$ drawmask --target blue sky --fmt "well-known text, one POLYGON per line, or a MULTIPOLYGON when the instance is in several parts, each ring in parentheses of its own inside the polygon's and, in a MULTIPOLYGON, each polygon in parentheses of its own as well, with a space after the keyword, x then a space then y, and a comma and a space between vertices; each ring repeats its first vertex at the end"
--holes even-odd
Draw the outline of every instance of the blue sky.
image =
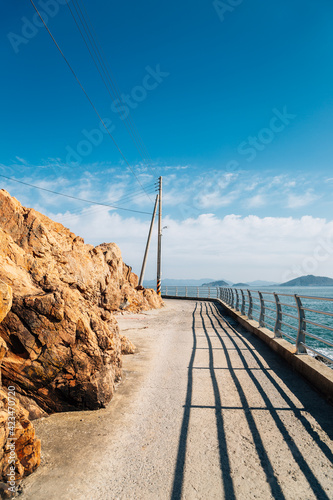
MULTIPOLYGON (((44 27, 40 26, 30 1, 9 3, 3 10, 0 22, 3 35, 0 47, 4 70, 2 81, 0 174, 66 194, 146 212, 152 212, 153 184, 159 175, 163 175, 165 220, 163 274, 170 278, 208 277, 244 281, 254 279, 281 280, 300 274, 323 274, 331 276, 332 253, 315 252, 331 231, 333 173, 331 168, 333 111, 332 26, 333 4, 327 1, 273 1, 264 3, 253 0, 235 2, 171 1, 165 4, 150 1, 121 3, 84 0, 68 1, 74 15, 76 6, 84 7, 119 89, 120 103, 110 97, 82 39, 65 0, 40 1, 35 2, 62 50, 130 165, 130 171, 100 122, 44 27), (149 155, 149 168, 134 145, 122 119, 128 110, 149 155), (137 177, 150 196, 143 195, 137 177)), ((150 215, 111 211, 33 189, 2 178, 0 184, 24 204, 35 208, 60 221, 94 245, 108 240, 118 243, 125 259, 139 273, 150 215)), ((154 278, 156 262, 153 245, 146 278, 154 278)))

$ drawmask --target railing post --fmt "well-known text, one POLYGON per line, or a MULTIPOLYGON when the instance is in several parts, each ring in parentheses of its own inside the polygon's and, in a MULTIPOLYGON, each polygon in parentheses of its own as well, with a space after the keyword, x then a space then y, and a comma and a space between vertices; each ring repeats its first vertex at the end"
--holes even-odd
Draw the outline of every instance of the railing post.
POLYGON ((235 287, 236 300, 236 304, 235 307, 236 311, 239 311, 239 298, 238 291, 235 287))
POLYGON ((197 287, 197 299, 199 296, 199 287, 197 287))
POLYGON ((187 294, 187 287, 185 287, 185 297, 189 296, 187 294))
POLYGON ((210 287, 208 287, 208 298, 210 298, 210 287))
POLYGON ((294 295, 298 311, 298 316, 299 320, 297 336, 296 343, 296 353, 298 354, 307 353, 307 351, 304 344, 306 343, 305 336, 306 326, 305 317, 305 313, 302 307, 302 303, 300 297, 295 294, 296 295, 294 295))
POLYGON ((282 338, 281 328, 282 314, 282 310, 280 301, 277 293, 274 293, 274 296, 276 304, 276 320, 274 329, 274 333, 276 338, 282 338))
POLYGON ((254 319, 253 318, 252 314, 253 308, 253 302, 252 295, 250 290, 247 290, 249 301, 248 311, 247 315, 250 320, 254 319))
POLYGON ((241 289, 242 298, 241 313, 243 315, 245 315, 245 296, 243 290, 241 289))
POLYGON ((234 291, 231 287, 230 289, 231 299, 231 307, 234 308, 234 291))
POLYGON ((265 325, 265 306, 263 296, 261 292, 259 291, 258 291, 260 302, 260 310, 259 321, 259 325, 260 327, 264 327, 265 325))

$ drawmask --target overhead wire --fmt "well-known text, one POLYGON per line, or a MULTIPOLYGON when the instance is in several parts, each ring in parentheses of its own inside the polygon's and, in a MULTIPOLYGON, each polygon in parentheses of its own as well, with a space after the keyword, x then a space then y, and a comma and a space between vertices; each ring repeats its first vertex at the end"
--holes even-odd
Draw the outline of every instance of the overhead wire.
MULTIPOLYGON (((95 214, 102 210, 109 209, 111 208, 106 207, 102 206, 104 207, 93 206, 86 209, 79 208, 71 210, 70 214, 67 214, 63 216, 66 218, 70 218, 74 216, 80 215, 80 217, 83 217, 95 214)), ((134 194, 132 199, 126 200, 120 199, 119 202, 112 202, 113 203, 117 203, 118 206, 123 203, 134 202, 139 198, 144 197, 144 192, 143 194, 142 192, 135 195, 134 194)), ((147 191, 150 194, 154 194, 157 190, 151 189, 147 191)), ((111 202, 105 201, 105 203, 111 203, 111 202)))
MULTIPOLYGON (((145 190, 141 182, 114 138, 105 123, 97 109, 82 84, 71 65, 58 44, 44 20, 35 4, 33 0, 29 0, 38 15, 51 38, 70 70, 80 87, 94 111, 108 134, 112 140, 117 149, 121 156, 143 190, 145 190)), ((152 202, 150 196, 146 193, 151 202, 152 202)))
MULTIPOLYGON (((112 99, 116 96, 121 103, 121 98, 119 94, 119 90, 116 83, 109 64, 95 30, 83 1, 81 1, 85 16, 81 8, 79 0, 71 0, 79 17, 84 30, 91 44, 92 48, 109 83, 111 89, 107 89, 112 99), (114 94, 112 97, 109 90, 114 94), (85 19, 88 18, 89 22, 85 19)), ((122 120, 132 139, 148 168, 155 176, 155 173, 150 164, 152 160, 148 151, 135 125, 130 113, 122 120)), ((69 7, 68 0, 66 0, 68 5, 69 7)), ((90 49, 89 51, 92 56, 90 49)), ((103 80, 105 84, 104 77, 103 80)))
POLYGON ((11 181, 24 185, 40 190, 53 194, 71 199, 95 205, 103 206, 119 210, 149 215, 152 215, 151 212, 140 211, 117 206, 106 203, 101 202, 97 202, 74 196, 52 190, 38 186, 6 176, 0 174, 0 177, 4 178, 11 181))
POLYGON ((91 207, 86 210, 82 209, 81 209, 77 211, 72 211, 69 213, 65 213, 61 216, 62 220, 68 220, 72 219, 76 217, 83 218, 96 215, 97 214, 101 212, 106 211, 106 212, 111 210, 110 208, 102 206, 103 207, 91 207))
MULTIPOLYGON (((68 218, 79 215, 81 217, 85 217, 91 215, 93 215, 103 210, 110 210, 112 209, 108 206, 96 206, 95 205, 87 208, 82 208, 71 209, 69 214, 64 215, 64 217, 68 218)), ((136 199, 144 196, 144 192, 136 195, 137 198, 134 198, 131 200, 126 201, 125 203, 136 201, 136 199)), ((150 190, 152 191, 147 191, 150 193, 148 194, 153 194, 155 191, 150 190)), ((112 202, 105 201, 105 205, 107 205, 112 202)), ((116 206, 119 206, 118 202, 116 206)), ((122 200, 121 203, 123 203, 122 200)), ((118 207, 121 208, 123 207, 118 207)))

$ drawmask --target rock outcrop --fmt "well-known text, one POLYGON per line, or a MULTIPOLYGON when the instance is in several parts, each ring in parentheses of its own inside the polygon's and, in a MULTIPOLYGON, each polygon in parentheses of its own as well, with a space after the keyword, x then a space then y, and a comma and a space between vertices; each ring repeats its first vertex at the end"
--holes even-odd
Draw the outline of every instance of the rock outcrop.
POLYGON ((51 412, 104 407, 111 399, 116 381, 121 377, 121 350, 131 350, 120 337, 118 327, 113 314, 123 303, 128 311, 139 311, 161 306, 162 302, 153 290, 136 290, 138 278, 122 260, 120 250, 114 243, 102 244, 96 247, 85 244, 83 240, 61 225, 32 209, 25 208, 5 191, 0 190, 0 279, 12 288, 13 294, 11 309, 0 325, 0 337, 6 342, 8 349, 2 364, 2 377, 5 385, 14 385, 20 396, 34 401, 33 407, 35 414, 42 411, 51 412))
POLYGON ((12 304, 12 288, 2 281, 0 281, 0 323, 5 317, 8 313, 11 308, 12 304))
MULTIPOLYGON (((7 498, 12 496, 16 490, 17 481, 33 472, 37 468, 40 463, 41 455, 41 443, 35 436, 35 431, 28 417, 29 413, 20 403, 16 396, 15 388, 11 386, 7 389, 0 386, 0 497, 7 498)), ((9 312, 12 298, 11 288, 0 283, 0 297, 1 317, 0 322, 5 316, 5 311, 9 312)), ((7 346, 4 340, 0 337, 0 367, 2 361, 8 350, 7 346)))

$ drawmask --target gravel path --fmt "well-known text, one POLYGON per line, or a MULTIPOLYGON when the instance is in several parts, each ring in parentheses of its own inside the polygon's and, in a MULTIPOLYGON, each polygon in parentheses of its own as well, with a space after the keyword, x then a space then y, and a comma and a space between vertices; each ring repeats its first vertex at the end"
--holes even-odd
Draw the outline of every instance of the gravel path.
POLYGON ((333 429, 332 408, 260 340, 246 332, 227 317, 222 317, 215 305, 207 302, 168 300, 162 310, 136 315, 131 314, 118 317, 121 329, 138 347, 137 354, 124 358, 125 379, 108 408, 100 411, 59 414, 37 422, 37 434, 42 438, 43 462, 38 471, 25 480, 21 500, 109 500, 243 499, 333 500, 333 429))

